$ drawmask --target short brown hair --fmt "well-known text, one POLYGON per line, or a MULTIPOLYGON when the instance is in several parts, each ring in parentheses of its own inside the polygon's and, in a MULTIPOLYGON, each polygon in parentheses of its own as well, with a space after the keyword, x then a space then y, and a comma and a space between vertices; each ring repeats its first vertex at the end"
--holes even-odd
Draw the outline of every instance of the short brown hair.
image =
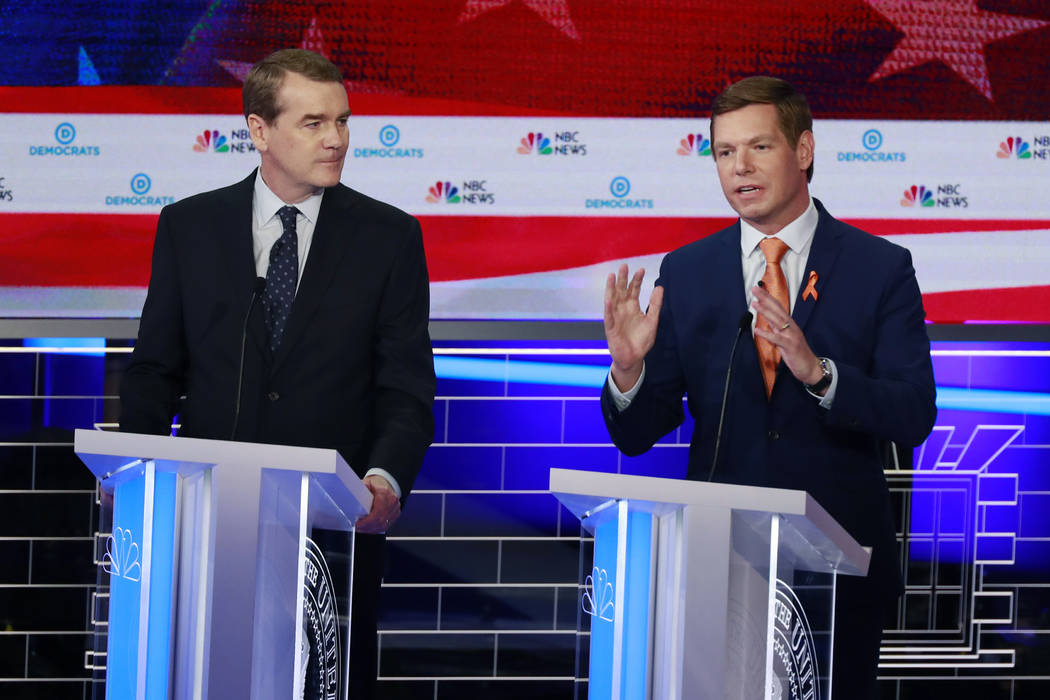
MULTIPOLYGON (((797 148, 798 142, 803 132, 812 130, 812 117, 806 98, 788 82, 778 78, 767 76, 752 76, 741 80, 731 85, 715 98, 711 110, 710 138, 713 145, 714 140, 715 116, 740 109, 753 104, 772 104, 777 110, 780 129, 793 149, 797 148)), ((812 180, 814 167, 812 161, 806 172, 808 182, 812 180)))
POLYGON ((243 85, 242 96, 244 115, 246 119, 251 114, 256 114, 269 124, 280 114, 282 106, 277 103, 277 93, 286 73, 292 72, 318 82, 344 82, 340 69, 326 58, 314 52, 302 49, 284 49, 275 52, 264 58, 252 66, 243 85))

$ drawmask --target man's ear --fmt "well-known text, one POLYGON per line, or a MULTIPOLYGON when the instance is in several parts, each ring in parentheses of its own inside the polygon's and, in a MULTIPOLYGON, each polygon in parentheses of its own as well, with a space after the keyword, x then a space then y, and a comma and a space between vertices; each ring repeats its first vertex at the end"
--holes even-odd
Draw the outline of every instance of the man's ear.
POLYGON ((813 131, 805 130, 799 137, 798 143, 795 150, 798 160, 800 170, 804 171, 808 169, 813 162, 815 146, 813 131))
POLYGON ((249 133, 254 145, 259 152, 264 152, 268 150, 268 144, 269 126, 262 117, 256 114, 252 113, 247 118, 249 133))

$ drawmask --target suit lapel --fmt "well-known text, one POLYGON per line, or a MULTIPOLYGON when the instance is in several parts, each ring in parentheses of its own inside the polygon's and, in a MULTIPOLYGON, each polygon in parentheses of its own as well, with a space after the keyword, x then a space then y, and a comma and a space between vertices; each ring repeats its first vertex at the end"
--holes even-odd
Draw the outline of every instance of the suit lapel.
POLYGON ((834 221, 819 202, 815 201, 819 216, 817 228, 812 243, 792 316, 799 328, 804 332, 813 310, 819 302, 821 293, 833 267, 841 248, 840 235, 835 228, 834 221), (807 291, 813 278, 812 291, 807 291))
POLYGON ((275 372, 301 339, 320 302, 324 297, 348 247, 347 243, 353 235, 356 226, 349 212, 352 206, 349 190, 339 185, 326 189, 314 230, 306 263, 292 306, 284 336, 273 362, 273 368, 275 372))
MULTIPOLYGON (((716 270, 722 271, 722 277, 717 284, 717 288, 726 290, 720 307, 732 316, 732 328, 723 344, 727 353, 731 345, 732 337, 738 330, 737 322, 744 311, 755 313, 748 306, 748 298, 744 283, 743 265, 742 261, 740 223, 738 219, 734 226, 733 234, 725 237, 724 244, 719 252, 716 270)), ((765 399, 765 391, 754 340, 750 326, 741 332, 734 360, 735 372, 747 375, 733 374, 740 379, 733 382, 740 387, 733 392, 751 391, 765 399), (743 386, 736 383, 743 380, 743 386)))
MULTIPOLYGON (((240 310, 236 318, 242 319, 249 303, 257 275, 255 269, 252 225, 255 172, 232 188, 229 204, 216 212, 213 220, 223 265, 220 269, 228 271, 233 289, 233 297, 240 310)), ((249 320, 248 334, 257 345, 260 352, 266 353, 266 333, 262 313, 257 313, 254 308, 249 320)), ((255 307, 261 308, 260 299, 255 299, 255 307)))

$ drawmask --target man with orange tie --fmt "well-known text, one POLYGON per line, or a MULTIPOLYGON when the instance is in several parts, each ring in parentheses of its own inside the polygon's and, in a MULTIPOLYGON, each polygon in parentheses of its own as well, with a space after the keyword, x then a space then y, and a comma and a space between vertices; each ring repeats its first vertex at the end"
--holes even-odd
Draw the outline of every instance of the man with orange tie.
POLYGON ((883 619, 900 594, 901 581, 890 502, 881 459, 888 441, 911 447, 924 441, 936 420, 935 389, 921 297, 908 250, 835 220, 809 192, 814 153, 812 118, 805 98, 784 80, 751 76, 728 87, 712 105, 711 141, 721 186, 739 221, 726 229, 667 254, 645 313, 638 302, 644 269, 629 277, 626 264, 606 280, 604 322, 613 367, 602 393, 602 411, 613 442, 626 454, 638 455, 683 422, 683 395, 694 422, 687 478, 809 491, 861 544, 874 547, 868 577, 840 577, 837 595, 833 690, 834 698, 878 698, 876 674, 883 619), (729 368, 733 370, 723 413, 721 409, 729 368))

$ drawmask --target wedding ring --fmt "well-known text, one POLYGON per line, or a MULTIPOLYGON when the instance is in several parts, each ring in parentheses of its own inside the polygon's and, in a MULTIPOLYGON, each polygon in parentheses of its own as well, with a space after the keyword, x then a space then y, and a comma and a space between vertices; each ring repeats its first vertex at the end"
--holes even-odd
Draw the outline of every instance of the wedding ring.
POLYGON ((786 322, 783 326, 780 327, 781 332, 782 331, 787 329, 791 326, 790 322, 786 322))

